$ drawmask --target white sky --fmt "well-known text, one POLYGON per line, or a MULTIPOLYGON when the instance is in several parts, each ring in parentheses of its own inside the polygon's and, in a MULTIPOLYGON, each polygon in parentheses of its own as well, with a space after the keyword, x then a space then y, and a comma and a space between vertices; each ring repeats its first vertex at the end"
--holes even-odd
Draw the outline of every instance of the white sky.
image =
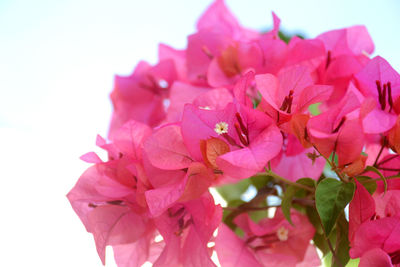
MULTIPOLYGON (((88 165, 78 159, 80 155, 96 149, 94 144, 97 132, 106 136, 111 109, 108 96, 112 88, 114 74, 129 74, 141 58, 155 63, 158 43, 163 42, 179 48, 185 47, 187 35, 193 32, 195 21, 211 1, 165 0, 149 0, 145 1, 129 0, 71 0, 43 1, 0 0, 0 212, 0 266, 102 266, 97 257, 94 242, 70 207, 65 196, 88 165)), ((275 11, 282 20, 282 28, 290 32, 300 31, 308 37, 314 37, 324 31, 359 24, 366 25, 375 42, 376 52, 386 58, 399 71, 400 61, 398 28, 400 24, 400 2, 395 0, 369 1, 340 0, 331 1, 305 0, 301 1, 253 0, 225 0, 244 25, 259 29, 271 27, 271 10, 275 11)))

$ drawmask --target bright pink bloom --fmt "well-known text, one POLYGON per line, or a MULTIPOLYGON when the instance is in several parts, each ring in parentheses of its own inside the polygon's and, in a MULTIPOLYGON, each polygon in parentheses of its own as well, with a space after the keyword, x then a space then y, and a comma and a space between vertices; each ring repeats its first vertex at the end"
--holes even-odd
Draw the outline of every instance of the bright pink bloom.
POLYGON ((318 36, 316 39, 323 41, 327 51, 331 51, 332 55, 330 56, 335 57, 341 55, 361 55, 365 53, 371 54, 374 50, 374 45, 372 40, 365 26, 359 25, 342 29, 334 30, 326 32, 318 36))
POLYGON ((301 178, 307 177, 312 178, 317 180, 320 176, 325 166, 326 162, 323 157, 318 157, 312 160, 312 155, 318 155, 314 148, 304 149, 300 142, 294 135, 290 134, 283 134, 284 138, 282 150, 279 156, 275 158, 271 161, 272 169, 275 173, 290 180, 295 181, 301 178))
POLYGON ((171 60, 165 60, 152 67, 144 62, 140 62, 137 66, 133 74, 127 77, 117 76, 116 75, 114 89, 111 95, 114 108, 110 129, 110 137, 112 137, 114 131, 120 127, 126 122, 130 120, 135 120, 153 126, 158 125, 165 117, 165 110, 163 101, 168 95, 169 88, 177 77, 174 62, 171 60))
POLYGON ((311 142, 315 144, 318 149, 325 157, 329 157, 333 150, 338 155, 339 167, 350 163, 358 159, 363 148, 364 144, 364 136, 358 110, 360 107, 360 101, 355 89, 351 87, 345 97, 337 104, 326 112, 324 112, 317 116, 310 118, 307 124, 308 133, 311 142))
POLYGON ((355 78, 358 84, 358 87, 366 98, 371 98, 375 100, 375 108, 364 118, 363 122, 364 132, 373 134, 381 133, 391 129, 395 125, 397 117, 395 106, 396 101, 400 96, 400 76, 390 65, 386 60, 379 56, 377 56, 370 61, 360 72, 355 75, 355 78))
MULTIPOLYGON (((216 251, 222 266, 246 266, 250 264, 257 266, 294 266, 304 260, 315 230, 306 217, 298 212, 292 212, 291 216, 294 224, 294 227, 285 219, 281 211, 278 209, 273 219, 263 219, 256 225, 246 214, 240 215, 235 219, 235 223, 245 232, 244 240, 239 239, 231 230, 224 226, 220 228, 216 241, 216 251), (230 248, 230 252, 225 251, 226 246, 230 248)), ((312 261, 318 258, 316 254, 311 252, 308 259, 312 261)))
MULTIPOLYGON (((391 190, 383 194, 375 197, 375 203, 376 205, 375 214, 368 220, 361 222, 360 226, 356 229, 350 251, 350 256, 353 258, 362 257, 364 253, 372 249, 378 248, 381 249, 389 255, 393 264, 400 264, 400 239, 398 238, 400 234, 400 190, 391 190)), ((372 213, 369 210, 368 213, 372 213)))
POLYGON ((369 220, 374 216, 375 212, 375 201, 367 190, 356 180, 356 188, 353 199, 350 203, 349 208, 349 240, 351 245, 354 239, 354 235, 357 230, 361 224, 369 220))
POLYGON ((393 265, 390 256, 381 249, 377 248, 375 248, 370 250, 363 254, 363 255, 360 259, 359 267, 374 267, 378 266, 383 267, 392 267, 393 265))
POLYGON ((263 74, 255 76, 257 87, 261 94, 264 102, 261 103, 259 108, 263 110, 279 124, 281 124, 289 121, 292 114, 305 112, 309 105, 323 101, 328 99, 332 90, 332 86, 320 85, 314 85, 309 68, 302 66, 294 66, 283 70, 276 76, 269 74, 263 74))
POLYGON ((182 203, 183 204, 177 204, 170 208, 160 216, 155 219, 156 226, 160 233, 164 239, 166 245, 160 256, 154 264, 154 266, 186 266, 190 267, 205 266, 216 266, 210 259, 211 253, 207 246, 210 241, 215 230, 221 221, 222 215, 222 210, 220 206, 215 206, 212 196, 207 192, 201 198, 182 203))
POLYGON ((258 111, 241 106, 236 107, 234 104, 230 104, 223 110, 211 110, 199 109, 192 105, 186 105, 185 108, 181 125, 183 138, 187 148, 195 161, 202 161, 203 157, 200 147, 201 140, 206 140, 213 137, 222 140, 229 146, 231 151, 220 156, 216 160, 216 164, 223 173, 233 177, 242 178, 246 178, 263 169, 269 161, 279 153, 282 142, 282 137, 278 129, 268 116, 258 111))

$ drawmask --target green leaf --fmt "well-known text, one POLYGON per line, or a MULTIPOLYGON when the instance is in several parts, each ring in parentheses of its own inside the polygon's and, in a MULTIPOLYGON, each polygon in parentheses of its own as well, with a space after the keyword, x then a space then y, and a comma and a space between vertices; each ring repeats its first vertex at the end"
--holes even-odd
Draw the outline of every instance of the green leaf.
POLYGON ((335 245, 335 254, 337 259, 333 258, 332 266, 335 267, 345 266, 349 260, 350 259, 349 252, 350 249, 348 237, 348 231, 349 225, 344 215, 344 212, 342 212, 338 219, 336 229, 337 235, 335 245))
POLYGON ((376 168, 372 166, 367 166, 365 170, 367 171, 371 171, 379 175, 382 180, 384 184, 384 191, 386 194, 387 188, 387 181, 386 179, 380 171, 376 168))
POLYGON ((293 224, 293 223, 291 219, 290 210, 291 209, 293 196, 294 196, 297 190, 296 186, 290 185, 286 190, 282 199, 281 206, 282 211, 285 217, 292 226, 293 224))
POLYGON ((367 190, 371 195, 376 191, 377 185, 375 180, 370 177, 366 176, 357 176, 356 178, 367 190))
POLYGON ((235 184, 231 184, 218 187, 216 187, 216 189, 221 196, 228 202, 235 200, 240 199, 241 195, 245 192, 250 184, 250 180, 248 179, 244 179, 239 182, 235 184))
POLYGON ((309 220, 313 225, 317 233, 323 235, 323 229, 322 229, 319 216, 315 208, 316 207, 306 207, 306 214, 309 220))
POLYGON ((256 175, 251 177, 250 176, 250 181, 252 185, 254 185, 257 189, 258 190, 267 186, 273 179, 271 176, 265 175, 256 175))
POLYGON ((330 267, 332 262, 332 252, 329 251, 323 258, 322 260, 323 264, 323 266, 328 266, 330 267))
POLYGON ((358 267, 359 265, 359 263, 360 259, 358 258, 356 259, 350 259, 348 263, 347 262, 346 267, 358 267))
POLYGON ((321 233, 316 232, 313 238, 313 241, 315 245, 323 254, 324 255, 325 255, 330 252, 329 246, 328 245, 325 239, 325 238, 324 234, 319 234, 321 233))
POLYGON ((328 236, 332 230, 340 213, 351 200, 353 197, 355 187, 354 183, 342 183, 342 182, 332 178, 326 178, 319 183, 316 190, 315 195, 316 207, 322 223, 326 236, 328 236))
MULTIPOLYGON (((296 183, 307 186, 307 187, 311 188, 315 188, 316 186, 316 181, 310 178, 302 178, 298 180, 297 179, 296 183)), ((296 196, 298 198, 303 198, 307 196, 310 192, 302 189, 297 190, 295 197, 296 196)))

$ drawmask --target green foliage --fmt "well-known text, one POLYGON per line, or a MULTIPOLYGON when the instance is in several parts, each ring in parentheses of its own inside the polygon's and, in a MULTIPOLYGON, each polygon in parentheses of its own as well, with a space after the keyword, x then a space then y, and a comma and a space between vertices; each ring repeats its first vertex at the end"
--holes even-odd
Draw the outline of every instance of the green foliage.
POLYGON ((357 180, 364 186, 371 195, 374 193, 377 187, 376 181, 370 177, 366 176, 356 176, 357 180))
POLYGON ((273 180, 274 179, 270 176, 262 174, 263 175, 256 175, 251 177, 250 179, 250 183, 258 190, 259 190, 269 185, 273 180))
POLYGON ((228 202, 240 199, 241 195, 246 191, 250 184, 250 179, 244 179, 239 182, 235 184, 231 184, 218 187, 216 187, 216 189, 221 196, 228 202))
POLYGON ((348 203, 352 200, 355 188, 354 183, 344 183, 335 179, 331 178, 326 178, 319 183, 316 190, 315 195, 316 207, 322 223, 326 236, 329 236, 335 224, 338 217, 348 203))
POLYGON ((335 251, 336 259, 335 256, 332 260, 332 266, 335 267, 345 266, 349 260, 350 259, 349 252, 350 246, 349 248, 348 231, 349 226, 344 214, 344 212, 342 212, 337 222, 336 229, 336 234, 335 251))
POLYGON ((383 174, 376 168, 372 166, 367 166, 365 170, 367 171, 371 171, 379 175, 382 180, 384 184, 384 192, 388 191, 387 190, 387 181, 383 174))
POLYGON ((293 223, 291 219, 290 211, 292 204, 292 200, 297 190, 297 187, 290 185, 286 190, 284 195, 282 199, 281 208, 284 215, 288 222, 293 225, 293 223))
MULTIPOLYGON (((287 219, 289 223, 293 225, 290 214, 290 210, 292 207, 292 201, 294 197, 301 198, 305 198, 309 193, 309 192, 301 188, 294 186, 296 185, 291 185, 286 188, 286 189, 283 196, 281 206, 282 211, 286 219, 287 219)), ((314 180, 310 178, 304 178, 297 180, 296 183, 301 184, 307 186, 311 188, 315 188, 316 185, 314 180)))

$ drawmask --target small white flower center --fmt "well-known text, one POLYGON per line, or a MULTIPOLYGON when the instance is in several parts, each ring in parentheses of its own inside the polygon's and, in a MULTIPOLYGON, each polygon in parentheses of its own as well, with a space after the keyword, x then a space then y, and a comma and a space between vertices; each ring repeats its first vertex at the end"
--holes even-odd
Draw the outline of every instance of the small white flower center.
POLYGON ((277 231, 277 236, 280 241, 284 241, 288 240, 289 230, 283 226, 281 226, 277 231))
POLYGON ((228 133, 228 124, 225 122, 219 122, 215 125, 215 129, 214 129, 216 133, 220 135, 226 133, 228 133))
POLYGON ((211 110, 212 109, 208 106, 199 106, 199 109, 207 110, 211 110))

